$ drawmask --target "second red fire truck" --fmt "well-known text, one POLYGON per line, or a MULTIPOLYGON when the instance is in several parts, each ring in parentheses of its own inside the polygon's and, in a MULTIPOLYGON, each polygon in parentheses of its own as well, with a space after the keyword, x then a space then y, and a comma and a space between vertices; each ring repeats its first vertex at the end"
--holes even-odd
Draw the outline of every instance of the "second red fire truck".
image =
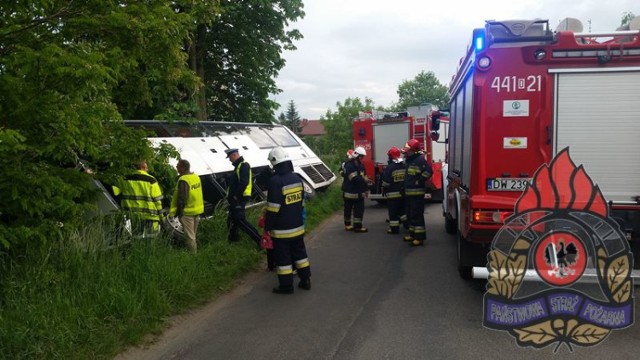
POLYGON ((447 132, 448 124, 448 112, 439 110, 436 106, 429 104, 418 106, 410 107, 404 112, 395 113, 376 111, 369 111, 361 112, 358 118, 354 119, 353 124, 354 147, 363 147, 367 153, 363 161, 367 175, 372 181, 369 198, 378 201, 383 201, 381 177, 388 160, 387 151, 394 146, 402 149, 408 140, 414 138, 420 141, 427 160, 432 166, 434 173, 432 178, 433 188, 424 197, 433 201, 442 201, 442 167, 446 157, 444 138, 439 135, 447 132))

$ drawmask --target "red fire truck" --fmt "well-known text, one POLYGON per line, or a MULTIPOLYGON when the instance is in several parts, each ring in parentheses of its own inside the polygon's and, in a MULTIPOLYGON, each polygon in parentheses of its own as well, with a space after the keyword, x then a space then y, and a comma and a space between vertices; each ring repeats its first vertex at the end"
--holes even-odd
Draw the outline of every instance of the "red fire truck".
POLYGON ((404 112, 395 113, 376 111, 362 111, 353 123, 354 141, 354 147, 362 146, 367 152, 363 162, 368 176, 372 181, 370 199, 378 201, 384 200, 381 185, 381 177, 388 160, 387 152, 390 147, 395 146, 401 149, 409 139, 414 138, 420 141, 425 152, 426 159, 431 163, 434 172, 433 179, 434 189, 426 194, 424 198, 436 201, 442 201, 442 165, 445 159, 445 147, 444 140, 439 138, 439 134, 447 131, 448 123, 448 112, 439 110, 433 104, 426 104, 419 106, 410 107, 404 112))
POLYGON ((445 199, 443 206, 446 231, 458 234, 458 267, 462 277, 473 277, 473 266, 486 267, 486 255, 492 239, 505 220, 513 211, 515 203, 541 164, 548 163, 558 152, 568 146, 574 163, 581 164, 601 190, 609 206, 611 216, 617 220, 630 243, 637 267, 640 263, 638 241, 640 225, 640 37, 638 29, 605 33, 581 33, 581 25, 575 21, 563 22, 569 30, 550 32, 548 21, 536 19, 531 21, 487 21, 485 27, 473 31, 472 43, 451 82, 450 124, 445 199))

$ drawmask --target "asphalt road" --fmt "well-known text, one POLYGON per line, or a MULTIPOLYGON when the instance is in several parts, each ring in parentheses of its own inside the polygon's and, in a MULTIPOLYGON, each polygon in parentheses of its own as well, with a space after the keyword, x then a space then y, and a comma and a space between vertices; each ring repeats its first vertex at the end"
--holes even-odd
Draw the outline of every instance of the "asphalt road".
MULTIPOLYGON (((540 350, 520 348, 510 334, 482 328, 482 316, 484 281, 463 281, 457 274, 455 237, 444 232, 440 204, 429 204, 426 209, 428 239, 424 247, 412 248, 397 235, 386 235, 386 208, 368 201, 364 218, 369 234, 354 234, 343 230, 341 214, 337 214, 307 238, 307 246, 312 269, 312 291, 297 290, 294 295, 275 295, 270 291, 277 283, 276 274, 264 272, 252 273, 234 290, 196 312, 174 319, 172 326, 150 347, 131 349, 117 359, 481 359, 538 359, 558 356, 585 359, 640 359, 640 325, 614 332, 601 344, 591 348, 574 347, 571 353, 565 345, 554 354, 552 346, 540 350)), ((634 292, 637 300, 640 295, 640 286, 634 292)), ((636 300, 635 312, 640 310, 636 300)))

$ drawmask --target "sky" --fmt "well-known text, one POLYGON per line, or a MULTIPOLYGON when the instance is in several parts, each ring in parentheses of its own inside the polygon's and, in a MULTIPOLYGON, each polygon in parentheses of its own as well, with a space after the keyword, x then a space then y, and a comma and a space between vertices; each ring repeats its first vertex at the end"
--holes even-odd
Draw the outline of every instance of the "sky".
POLYGON ((297 50, 283 52, 286 64, 275 81, 282 93, 270 97, 282 106, 276 112, 276 116, 285 111, 288 103, 293 100, 301 118, 318 119, 329 110, 336 111, 336 104, 350 97, 371 98, 377 106, 389 106, 398 100, 397 91, 399 84, 406 80, 412 80, 422 71, 432 71, 443 85, 448 84, 471 39, 472 30, 484 26, 485 20, 548 19, 552 31, 566 16, 582 20, 585 32, 602 32, 616 30, 624 13, 629 11, 640 16, 640 2, 636 0, 463 0, 304 0, 305 17, 289 26, 301 30, 304 38, 295 42, 297 50))

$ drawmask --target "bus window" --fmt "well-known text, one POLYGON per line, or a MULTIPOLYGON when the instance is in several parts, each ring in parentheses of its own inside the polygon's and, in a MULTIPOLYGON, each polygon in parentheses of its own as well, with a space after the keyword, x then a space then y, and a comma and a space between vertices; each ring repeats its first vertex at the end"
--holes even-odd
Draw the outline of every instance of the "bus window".
POLYGON ((244 129, 247 133, 250 138, 257 144, 259 148, 264 149, 274 148, 279 145, 260 127, 253 127, 249 126, 244 129))
POLYGON ((281 127, 274 127, 273 129, 267 130, 268 134, 276 141, 278 145, 285 147, 295 146, 299 146, 298 142, 285 128, 281 127))

